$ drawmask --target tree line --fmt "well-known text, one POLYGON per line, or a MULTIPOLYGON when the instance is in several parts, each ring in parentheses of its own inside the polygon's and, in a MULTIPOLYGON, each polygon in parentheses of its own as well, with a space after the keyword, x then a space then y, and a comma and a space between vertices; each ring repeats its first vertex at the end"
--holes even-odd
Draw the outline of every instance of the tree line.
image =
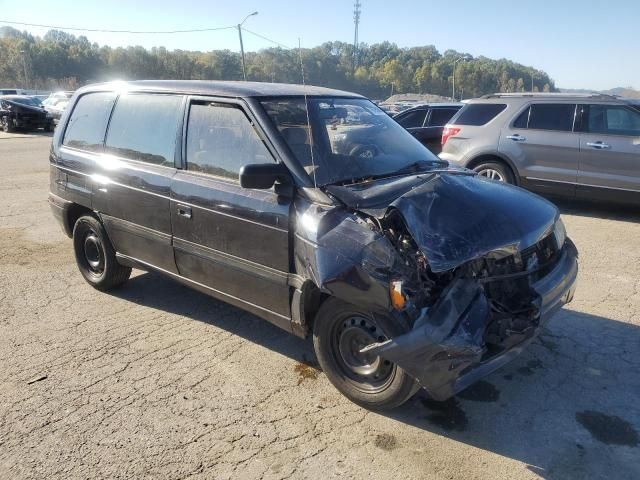
MULTIPOLYGON (((306 83, 357 92, 369 97, 383 99, 394 93, 427 93, 450 97, 455 67, 456 96, 470 98, 493 92, 555 91, 554 82, 545 72, 504 59, 497 60, 450 50, 441 53, 433 46, 402 48, 390 42, 358 46, 356 56, 352 44, 333 40, 309 49, 268 48, 246 54, 247 80, 270 82, 302 83, 300 57, 302 57, 306 83)), ((195 51, 171 50, 157 46, 149 50, 139 46, 113 48, 92 43, 84 36, 77 36, 53 29, 41 37, 3 26, 0 30, 0 86, 36 89, 73 89, 88 83, 117 79, 173 79, 242 80, 241 54, 227 50, 195 51)))

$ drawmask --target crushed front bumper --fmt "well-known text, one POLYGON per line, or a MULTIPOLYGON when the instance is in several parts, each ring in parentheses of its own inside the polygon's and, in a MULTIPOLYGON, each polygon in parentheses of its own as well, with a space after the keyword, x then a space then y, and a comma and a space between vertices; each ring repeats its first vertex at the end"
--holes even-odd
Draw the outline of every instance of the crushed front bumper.
POLYGON ((489 302, 480 284, 472 280, 459 280, 452 283, 437 305, 417 321, 410 332, 382 343, 366 347, 367 351, 393 362, 419 381, 433 399, 442 401, 452 396, 514 359, 542 330, 551 317, 564 305, 572 301, 575 290, 578 269, 576 248, 568 239, 556 264, 550 272, 531 286, 536 295, 537 315, 531 327, 521 332, 515 332, 502 348, 488 348, 483 338, 490 314, 489 302))

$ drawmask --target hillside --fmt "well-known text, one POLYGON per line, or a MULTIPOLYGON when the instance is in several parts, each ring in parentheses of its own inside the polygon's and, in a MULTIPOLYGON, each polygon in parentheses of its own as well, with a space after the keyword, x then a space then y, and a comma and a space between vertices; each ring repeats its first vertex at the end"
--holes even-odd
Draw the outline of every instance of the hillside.
MULTIPOLYGON (((302 56, 306 83, 358 92, 372 98, 385 98, 393 93, 424 92, 447 97, 451 95, 454 63, 456 94, 467 98, 497 91, 513 92, 529 90, 532 80, 536 90, 555 91, 554 82, 545 72, 505 59, 491 59, 448 50, 441 53, 433 45, 402 48, 388 42, 370 45, 360 44, 356 59, 352 44, 335 41, 301 51, 278 48, 270 48, 246 54, 247 79, 268 82, 301 83, 300 55, 302 56)), ((90 43, 85 36, 77 37, 62 31, 52 30, 41 38, 9 27, 0 27, 0 84, 9 87, 49 89, 58 88, 75 88, 86 83, 115 79, 200 79, 239 80, 243 79, 240 54, 227 50, 193 51, 170 51, 163 47, 155 47, 149 50, 139 46, 116 48, 90 43)))
POLYGON ((630 98, 640 98, 640 90, 637 90, 630 87, 617 87, 610 89, 597 91, 599 90, 577 89, 560 89, 561 92, 568 93, 601 93, 611 95, 615 95, 630 98))

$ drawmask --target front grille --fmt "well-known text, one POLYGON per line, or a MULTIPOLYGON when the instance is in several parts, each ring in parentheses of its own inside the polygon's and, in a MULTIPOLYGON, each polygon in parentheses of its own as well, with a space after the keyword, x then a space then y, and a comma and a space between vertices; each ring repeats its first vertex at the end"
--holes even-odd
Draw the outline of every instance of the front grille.
POLYGON ((553 232, 535 244, 525 249, 520 252, 520 257, 525 271, 532 271, 532 280, 535 281, 547 275, 559 258, 559 251, 557 247, 555 238, 553 232))
POLYGON ((549 235, 518 253, 499 259, 487 259, 486 264, 489 277, 494 277, 511 276, 515 274, 530 272, 533 282, 546 275, 557 261, 559 257, 559 253, 553 233, 549 235))

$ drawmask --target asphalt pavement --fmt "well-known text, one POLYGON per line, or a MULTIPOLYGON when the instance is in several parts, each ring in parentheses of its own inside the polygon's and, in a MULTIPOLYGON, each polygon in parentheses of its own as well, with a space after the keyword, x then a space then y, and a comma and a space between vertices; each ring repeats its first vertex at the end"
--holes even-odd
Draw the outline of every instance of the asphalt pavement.
POLYGON ((0 479, 143 478, 215 478, 532 479, 640 479, 640 214, 634 209, 562 202, 561 206, 568 233, 580 251, 580 277, 575 300, 551 320, 547 331, 518 359, 448 402, 435 404, 421 394, 397 410, 383 414, 370 412, 351 403, 333 388, 317 366, 310 341, 300 340, 249 314, 156 275, 138 271, 124 287, 108 294, 95 291, 83 281, 75 266, 71 244, 54 221, 47 204, 49 135, 0 135, 0 479))

